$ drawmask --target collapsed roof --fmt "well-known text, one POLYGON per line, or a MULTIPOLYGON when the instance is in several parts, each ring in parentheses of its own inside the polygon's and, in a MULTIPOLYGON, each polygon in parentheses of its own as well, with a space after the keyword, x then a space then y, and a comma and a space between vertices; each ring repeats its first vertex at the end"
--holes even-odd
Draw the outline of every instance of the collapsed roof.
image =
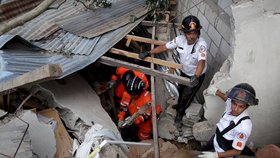
MULTIPOLYGON (((104 54, 137 25, 143 20, 148 11, 145 6, 145 2, 136 0, 130 1, 126 0, 118 2, 113 2, 111 8, 98 8, 94 11, 86 9, 82 3, 78 3, 74 6, 74 0, 61 1, 56 1, 41 14, 28 22, 11 30, 0 37, 1 45, 0 52, 1 72, 6 72, 8 76, 0 76, 0 83, 6 80, 9 80, 23 74, 39 68, 47 64, 58 64, 62 72, 58 78, 62 78, 87 66, 95 61, 104 54), (110 23, 115 25, 108 25, 110 23), (128 20, 132 17, 132 20, 128 20), (71 33, 67 31, 68 29, 71 33)), ((17 6, 15 9, 20 10, 21 6, 17 6)))

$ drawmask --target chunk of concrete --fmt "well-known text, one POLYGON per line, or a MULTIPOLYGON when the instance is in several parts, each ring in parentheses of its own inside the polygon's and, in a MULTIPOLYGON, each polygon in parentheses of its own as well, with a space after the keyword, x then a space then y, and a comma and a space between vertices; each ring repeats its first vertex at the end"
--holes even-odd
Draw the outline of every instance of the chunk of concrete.
POLYGON ((42 123, 39 122, 37 117, 35 113, 29 110, 30 111, 24 111, 24 113, 23 114, 19 116, 24 122, 19 119, 15 118, 4 126, 11 127, 18 125, 20 126, 25 125, 26 127, 26 121, 29 125, 29 132, 31 140, 32 150, 35 153, 40 157, 54 157, 56 150, 56 145, 54 132, 51 125, 42 123))
POLYGON ((171 107, 173 106, 168 106, 166 110, 165 111, 166 114, 170 116, 170 117, 174 119, 176 115, 176 110, 171 107))
MULTIPOLYGON (((0 153, 3 154, 8 155, 5 157, 13 157, 20 158, 22 157, 27 158, 31 158, 33 154, 32 153, 31 146, 31 142, 29 132, 27 129, 27 125, 19 125, 21 126, 14 125, 16 126, 6 127, 0 127, 0 153), (25 134, 25 130, 27 130, 26 132, 25 134), (16 151, 17 149, 18 147, 18 151, 16 151), (23 141, 22 139, 23 137, 23 141), (22 144, 21 142, 22 140, 22 144)), ((6 156, 1 155, 4 157, 6 156)))
POLYGON ((215 132, 216 126, 208 121, 203 121, 201 122, 195 123, 193 127, 193 135, 197 141, 202 141, 202 142, 204 141, 205 142, 209 141, 212 136, 213 136, 215 132))
POLYGON ((174 137, 174 132, 175 132, 177 128, 174 125, 174 120, 168 117, 162 117, 158 122, 158 133, 159 137, 169 140, 174 140, 175 136, 174 137))

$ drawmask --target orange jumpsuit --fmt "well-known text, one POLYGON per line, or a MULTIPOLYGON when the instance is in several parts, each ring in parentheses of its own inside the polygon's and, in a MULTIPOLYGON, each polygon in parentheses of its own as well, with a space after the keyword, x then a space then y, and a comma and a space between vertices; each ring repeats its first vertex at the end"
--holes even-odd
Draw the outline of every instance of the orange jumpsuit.
MULTIPOLYGON (((151 95, 149 91, 145 90, 140 94, 140 96, 136 98, 131 98, 131 96, 126 92, 123 93, 123 95, 121 103, 121 110, 118 116, 119 120, 119 121, 123 121, 125 118, 127 113, 132 116, 135 112, 136 112, 144 105, 148 103, 151 103, 151 95)), ((150 107, 144 112, 145 113, 140 115, 134 120, 134 124, 138 126, 139 127, 138 136, 140 140, 144 140, 149 139, 151 138, 152 130, 152 116, 151 118, 152 108, 150 107)), ((156 113, 158 114, 161 112, 161 108, 158 104, 156 107, 156 113)))
MULTIPOLYGON (((116 70, 116 75, 113 75, 112 74, 111 79, 117 81, 115 80, 121 79, 122 75, 126 72, 130 70, 122 67, 118 67, 116 70)), ((123 93, 126 91, 125 88, 125 87, 121 81, 116 87, 115 90, 115 96, 118 98, 122 98, 123 93)), ((146 75, 140 72, 132 70, 134 74, 134 75, 138 77, 144 81, 146 85, 146 86, 145 90, 146 89, 149 87, 149 83, 147 78, 146 75)), ((117 102, 120 102, 120 100, 117 100, 117 102)))

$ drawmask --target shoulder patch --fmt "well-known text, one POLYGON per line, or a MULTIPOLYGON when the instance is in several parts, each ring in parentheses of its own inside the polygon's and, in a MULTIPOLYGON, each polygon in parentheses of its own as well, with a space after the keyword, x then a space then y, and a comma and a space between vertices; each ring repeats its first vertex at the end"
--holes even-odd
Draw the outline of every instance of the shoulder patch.
POLYGON ((241 148, 243 143, 241 142, 237 142, 236 146, 241 148))
POLYGON ((246 138, 246 134, 244 133, 239 133, 237 136, 239 140, 245 140, 246 138))
POLYGON ((201 53, 201 57, 205 57, 207 55, 204 53, 205 52, 201 53))
POLYGON ((206 47, 202 45, 199 47, 199 52, 201 53, 205 53, 206 49, 206 47))

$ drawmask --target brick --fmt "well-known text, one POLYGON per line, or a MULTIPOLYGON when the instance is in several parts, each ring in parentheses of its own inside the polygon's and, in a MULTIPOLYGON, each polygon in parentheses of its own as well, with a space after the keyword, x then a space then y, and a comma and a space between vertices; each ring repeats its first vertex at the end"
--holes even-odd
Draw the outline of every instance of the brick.
POLYGON ((200 21, 201 24, 204 29, 207 30, 209 26, 209 22, 204 15, 200 12, 198 12, 198 16, 197 16, 200 21))
POLYGON ((207 44, 207 45, 208 50, 211 42, 211 40, 208 34, 205 32, 204 27, 203 28, 201 31, 201 38, 202 36, 205 40, 207 44))
POLYGON ((207 5, 203 2, 197 5, 198 7, 198 8, 203 15, 205 12, 205 5, 207 5))
POLYGON ((209 52, 212 54, 214 58, 215 58, 218 51, 218 48, 214 43, 213 41, 210 46, 209 52))
POLYGON ((218 47, 219 47, 222 37, 216 29, 211 25, 209 25, 209 27, 208 32, 207 32, 210 37, 218 47))
MULTIPOLYGON (((207 61, 208 65, 212 65, 213 59, 213 55, 210 53, 208 53, 207 56, 207 61)), ((209 67, 208 66, 208 68, 209 68, 209 67)))
POLYGON ((217 20, 217 25, 216 27, 219 32, 227 42, 230 42, 230 39, 232 35, 232 32, 230 27, 229 24, 227 24, 222 20, 219 18, 217 20))
POLYGON ((224 40, 221 41, 220 49, 222 53, 226 56, 230 55, 231 53, 232 55, 232 50, 230 45, 224 40))
POLYGON ((205 6, 205 10, 204 14, 205 16, 208 20, 214 27, 216 19, 218 16, 217 7, 216 5, 216 9, 214 9, 208 4, 206 5, 205 6))
POLYGON ((189 5, 190 10, 189 11, 192 15, 197 16, 198 12, 198 9, 196 5, 195 7, 195 4, 191 1, 190 0, 189 5))
POLYGON ((228 7, 232 4, 232 0, 220 0, 219 2, 218 0, 218 4, 221 8, 225 9, 224 8, 228 7))

